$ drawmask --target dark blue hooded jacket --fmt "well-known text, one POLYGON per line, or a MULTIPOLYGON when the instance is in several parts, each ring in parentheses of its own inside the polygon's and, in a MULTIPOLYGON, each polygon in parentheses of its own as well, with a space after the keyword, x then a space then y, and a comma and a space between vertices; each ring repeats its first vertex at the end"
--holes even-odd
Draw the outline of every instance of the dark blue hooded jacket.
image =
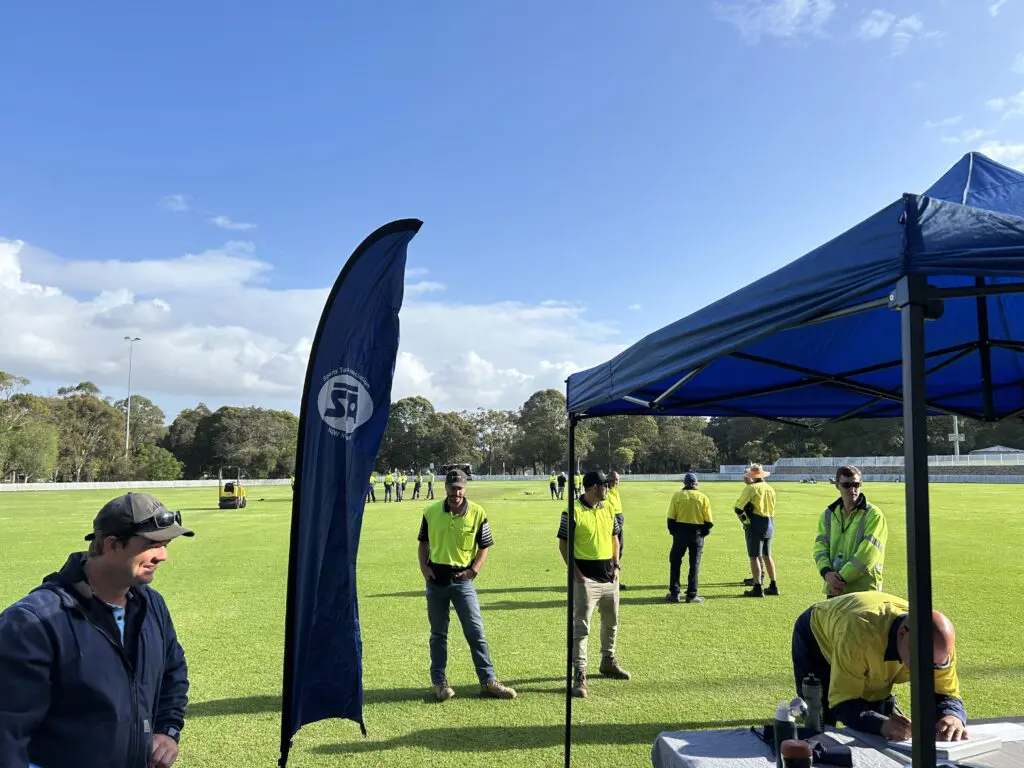
POLYGON ((31 763, 43 768, 146 768, 151 753, 153 733, 164 733, 177 740, 183 726, 188 687, 186 662, 164 600, 156 591, 144 585, 130 590, 125 611, 124 644, 110 608, 95 596, 84 577, 85 553, 72 554, 60 572, 46 576, 41 586, 0 614, 0 767, 25 768, 31 763))

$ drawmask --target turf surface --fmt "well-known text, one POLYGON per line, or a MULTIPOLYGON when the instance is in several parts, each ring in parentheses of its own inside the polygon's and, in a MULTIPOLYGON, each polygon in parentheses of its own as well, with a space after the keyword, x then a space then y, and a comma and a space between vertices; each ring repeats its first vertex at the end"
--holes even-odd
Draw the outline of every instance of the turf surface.
MULTIPOLYGON (((471 482, 470 496, 487 509, 496 543, 477 583, 496 672, 521 693, 515 702, 481 700, 465 640, 452 616, 448 675, 458 697, 440 706, 429 700, 428 626, 415 542, 422 503, 367 505, 359 563, 360 606, 364 636, 367 739, 351 721, 329 721, 305 727, 295 739, 290 766, 462 766, 499 763, 506 766, 561 766, 563 740, 565 644, 564 572, 555 537, 562 505, 549 499, 545 482, 471 482)), ((793 696, 789 648, 794 618, 820 595, 821 583, 810 558, 817 517, 834 495, 830 486, 780 483, 775 552, 783 596, 756 601, 737 599, 748 572, 741 532, 731 508, 741 484, 707 484, 718 524, 706 545, 701 576, 704 605, 666 605, 668 536, 663 516, 675 484, 626 482, 621 486, 626 518, 619 654, 633 681, 592 680, 589 699, 574 704, 574 765, 650 766, 650 745, 661 730, 755 724, 770 718, 779 700, 793 696)), ((290 488, 252 488, 245 511, 217 511, 215 489, 167 490, 158 495, 198 532, 194 539, 175 542, 154 583, 167 599, 189 662, 192 688, 179 765, 188 768, 277 764, 290 488)), ((931 488, 935 603, 956 622, 962 686, 971 717, 1024 714, 1024 666, 1020 662, 1022 622, 1019 489, 1015 486, 936 485, 931 488)), ((110 491, 0 493, 0 605, 14 601, 62 564, 67 553, 84 547, 82 537, 110 491)), ((868 484, 866 494, 887 513, 890 528, 885 586, 887 591, 906 595, 903 485, 868 484)), ((591 658, 598 658, 597 634, 591 637, 591 658)), ((903 686, 901 701, 909 706, 909 691, 903 686)))

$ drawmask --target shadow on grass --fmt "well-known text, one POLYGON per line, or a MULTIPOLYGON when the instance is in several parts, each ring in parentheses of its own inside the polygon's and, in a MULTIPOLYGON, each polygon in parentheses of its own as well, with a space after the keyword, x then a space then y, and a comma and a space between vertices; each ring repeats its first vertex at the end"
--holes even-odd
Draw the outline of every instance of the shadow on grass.
MULTIPOLYGON (((259 695, 247 697, 229 698, 189 703, 185 717, 210 717, 280 712, 281 700, 280 695, 259 695)), ((423 686, 411 688, 368 689, 364 691, 364 705, 412 702, 436 703, 430 685, 424 684, 423 686)), ((541 693, 564 693, 564 677, 536 677, 507 680, 506 683, 516 688, 518 692, 541 693), (550 683, 555 685, 539 687, 542 683, 550 683)), ((457 693, 465 697, 477 696, 479 692, 478 686, 456 686, 457 693)))
MULTIPOLYGON (((479 588, 475 591, 480 595, 491 594, 510 594, 548 592, 565 594, 565 584, 555 586, 542 586, 511 588, 479 588)), ((425 590, 423 590, 389 593, 381 593, 364 596, 370 598, 425 598, 425 590)), ((667 584, 647 585, 641 585, 627 584, 622 592, 667 590, 667 584)), ((732 582, 709 583, 701 586, 709 588, 744 587, 743 581, 732 582)), ((529 607, 530 603, 522 603, 523 606, 529 607)), ((541 603, 538 607, 549 607, 541 603)))
MULTIPOLYGON (((487 752, 558 747, 564 744, 564 724, 511 727, 490 726, 443 728, 416 731, 394 739, 375 741, 364 740, 321 746, 313 749, 313 753, 324 754, 366 753, 402 748, 418 748, 450 753, 454 747, 461 752, 487 752)), ((683 731, 764 725, 762 720, 734 720, 730 721, 625 724, 617 723, 596 723, 573 727, 573 745, 605 745, 652 744, 659 733, 667 731, 683 731)))
MULTIPOLYGON (((565 584, 558 586, 544 586, 509 588, 476 588, 477 594, 504 594, 519 593, 542 592, 565 592, 565 584)), ((365 597, 374 598, 383 598, 412 597, 425 598, 425 590, 424 590, 390 593, 384 593, 369 595, 365 597)))

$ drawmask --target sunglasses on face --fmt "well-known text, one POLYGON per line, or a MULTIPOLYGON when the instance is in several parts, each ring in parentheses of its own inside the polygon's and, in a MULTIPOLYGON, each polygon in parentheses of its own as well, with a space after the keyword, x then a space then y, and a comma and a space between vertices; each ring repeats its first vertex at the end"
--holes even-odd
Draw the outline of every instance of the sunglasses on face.
POLYGON ((839 483, 840 487, 847 490, 854 489, 858 489, 862 486, 862 482, 856 481, 843 481, 839 483))

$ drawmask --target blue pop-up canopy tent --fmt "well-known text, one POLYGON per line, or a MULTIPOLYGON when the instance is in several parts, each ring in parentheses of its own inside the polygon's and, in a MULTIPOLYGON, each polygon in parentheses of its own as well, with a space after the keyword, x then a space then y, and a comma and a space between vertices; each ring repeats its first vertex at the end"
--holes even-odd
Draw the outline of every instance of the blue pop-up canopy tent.
MULTIPOLYGON (((969 153, 922 195, 906 194, 840 236, 773 273, 700 310, 653 333, 604 364, 568 377, 570 465, 575 464, 574 427, 582 419, 613 414, 755 416, 774 419, 815 418, 830 420, 904 415, 908 547, 907 548, 913 658, 911 673, 915 766, 935 766, 933 726, 935 718, 930 623, 932 609, 925 414, 953 414, 991 422, 1024 414, 1024 266, 1024 175, 977 153, 969 153)), ((567 681, 566 760, 569 764, 572 681, 567 681)), ((568 625, 571 679, 572 547, 570 542, 568 625)))

